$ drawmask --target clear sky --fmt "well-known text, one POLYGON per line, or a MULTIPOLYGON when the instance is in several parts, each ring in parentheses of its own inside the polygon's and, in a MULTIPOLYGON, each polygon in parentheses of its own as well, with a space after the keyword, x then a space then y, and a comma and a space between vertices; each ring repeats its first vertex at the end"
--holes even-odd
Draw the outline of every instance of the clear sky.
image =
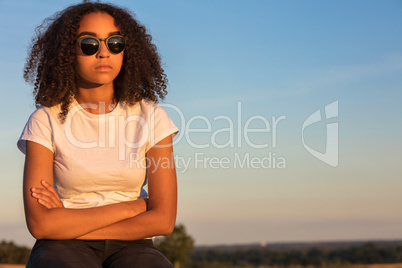
MULTIPOLYGON (((144 1, 122 0, 113 3, 129 8, 148 29, 160 51, 169 80, 169 95, 162 103, 181 131, 176 140, 175 152, 177 159, 179 190, 179 208, 177 221, 183 223, 199 245, 266 242, 387 239, 402 239, 402 168, 401 161, 402 139, 402 74, 402 0, 279 1, 267 0, 144 1)), ((18 243, 30 245, 33 241, 25 226, 21 193, 22 183, 23 156, 16 147, 16 142, 29 116, 35 109, 30 87, 22 78, 24 62, 34 29, 47 17, 77 1, 24 0, 10 1, 0 0, 1 41, 0 76, 0 91, 2 102, 0 109, 0 179, 0 239, 12 239, 18 243)))

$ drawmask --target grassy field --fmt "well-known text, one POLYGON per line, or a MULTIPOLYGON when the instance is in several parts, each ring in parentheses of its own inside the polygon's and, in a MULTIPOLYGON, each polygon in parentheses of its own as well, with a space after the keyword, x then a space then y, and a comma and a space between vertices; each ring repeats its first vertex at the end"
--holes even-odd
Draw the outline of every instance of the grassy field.
POLYGON ((402 263, 398 263, 400 264, 381 264, 365 265, 356 265, 350 267, 354 268, 402 268, 402 263))

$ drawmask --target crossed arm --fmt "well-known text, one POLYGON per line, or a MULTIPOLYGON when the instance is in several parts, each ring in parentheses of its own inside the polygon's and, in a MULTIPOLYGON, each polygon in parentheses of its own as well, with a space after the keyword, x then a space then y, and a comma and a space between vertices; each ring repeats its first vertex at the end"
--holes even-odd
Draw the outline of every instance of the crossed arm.
POLYGON ((31 234, 38 239, 44 238, 49 239, 110 239, 131 240, 140 239, 152 236, 170 234, 174 227, 177 207, 177 185, 174 164, 163 167, 154 167, 155 163, 161 163, 156 159, 163 158, 173 162, 172 137, 168 136, 157 144, 162 146, 155 146, 147 152, 147 159, 155 159, 148 162, 148 185, 149 201, 142 199, 98 207, 82 209, 69 209, 64 207, 53 187, 53 154, 50 150, 39 144, 27 141, 27 148, 24 172, 23 192, 26 221, 31 234))

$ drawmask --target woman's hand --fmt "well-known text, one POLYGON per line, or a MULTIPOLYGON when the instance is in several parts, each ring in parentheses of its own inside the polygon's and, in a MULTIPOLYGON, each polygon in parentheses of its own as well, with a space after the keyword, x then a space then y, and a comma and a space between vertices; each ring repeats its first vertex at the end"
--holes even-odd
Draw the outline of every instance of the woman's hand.
POLYGON ((31 188, 32 196, 32 197, 37 199, 39 204, 49 209, 56 208, 64 208, 62 201, 61 201, 57 192, 53 187, 53 186, 46 182, 47 181, 42 180, 41 183, 42 184, 44 188, 31 188))

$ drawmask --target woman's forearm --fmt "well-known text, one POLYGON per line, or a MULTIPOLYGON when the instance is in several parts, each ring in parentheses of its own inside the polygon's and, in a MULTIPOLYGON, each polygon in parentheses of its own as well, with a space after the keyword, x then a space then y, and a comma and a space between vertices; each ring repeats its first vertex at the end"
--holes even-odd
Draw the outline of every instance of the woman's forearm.
POLYGON ((28 227, 31 233, 35 238, 58 239, 69 239, 78 237, 95 230, 134 216, 146 210, 146 200, 138 200, 109 205, 101 207, 82 209, 69 209, 61 207, 47 208, 40 200, 49 200, 37 190, 47 185, 53 185, 53 161, 54 155, 49 149, 37 143, 28 141, 24 171, 24 177, 23 190, 25 214, 28 227), (48 184, 43 184, 44 180, 48 184))
POLYGON ((148 184, 149 198, 148 203, 142 199, 99 207, 83 209, 68 209, 59 207, 49 208, 43 203, 39 203, 40 196, 33 197, 34 189, 40 188, 45 185, 53 185, 53 153, 43 146, 32 142, 27 142, 27 152, 24 171, 24 204, 26 218, 29 230, 35 238, 58 239, 113 239, 134 240, 152 236, 169 234, 174 228, 177 206, 177 185, 173 154, 171 135, 157 144, 170 146, 153 147, 147 153, 147 161, 149 161, 148 184), (167 159, 172 163, 166 167, 157 167, 155 163, 160 163, 160 159, 167 159), (45 180, 47 184, 40 183, 45 180))
POLYGON ((133 201, 119 203, 100 207, 81 209, 55 208, 49 209, 42 207, 41 212, 34 215, 27 215, 27 219, 28 227, 35 238, 39 239, 43 238, 48 239, 73 239, 101 228, 132 217, 146 210, 146 202, 141 199, 133 201))
POLYGON ((168 235, 173 231, 176 215, 168 215, 165 213, 150 210, 131 218, 127 219, 121 221, 99 229, 79 237, 77 239, 93 240, 100 239, 134 240, 146 238, 161 235, 168 235))
POLYGON ((174 160, 172 148, 172 137, 168 136, 157 144, 166 146, 156 146, 150 149, 147 153, 147 160, 149 164, 147 175, 148 177, 148 189, 149 195, 147 211, 129 219, 124 220, 79 237, 79 239, 106 239, 135 240, 160 235, 168 235, 173 231, 175 223, 177 210, 177 187, 176 172, 174 166, 174 160), (170 164, 165 167, 153 166, 157 163, 160 163, 160 159, 169 160, 170 164))

